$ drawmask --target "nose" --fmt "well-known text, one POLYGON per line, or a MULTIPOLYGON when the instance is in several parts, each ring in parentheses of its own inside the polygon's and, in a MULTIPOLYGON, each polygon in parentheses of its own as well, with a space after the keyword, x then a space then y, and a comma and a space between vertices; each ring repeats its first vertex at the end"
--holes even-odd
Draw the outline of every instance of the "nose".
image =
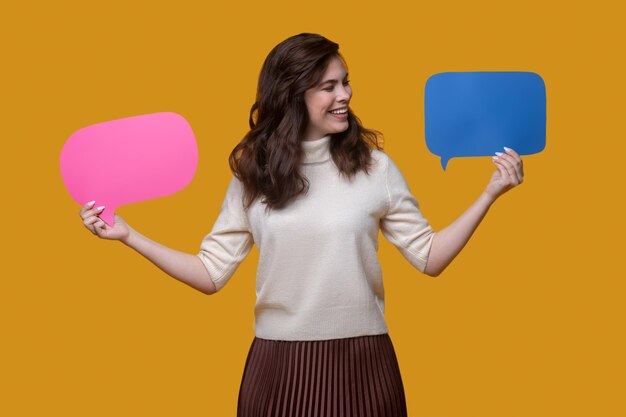
POLYGON ((345 86, 341 85, 339 88, 337 98, 338 101, 349 101, 351 97, 351 91, 350 87, 345 86))

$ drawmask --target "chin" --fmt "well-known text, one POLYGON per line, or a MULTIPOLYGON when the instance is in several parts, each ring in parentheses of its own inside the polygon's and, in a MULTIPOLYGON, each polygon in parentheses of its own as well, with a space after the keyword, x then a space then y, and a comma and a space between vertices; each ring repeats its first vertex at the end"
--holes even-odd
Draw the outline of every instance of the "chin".
POLYGON ((347 131, 349 127, 349 124, 347 123, 346 122, 345 126, 340 126, 333 128, 335 129, 330 130, 330 133, 328 134, 332 134, 341 133, 347 131))

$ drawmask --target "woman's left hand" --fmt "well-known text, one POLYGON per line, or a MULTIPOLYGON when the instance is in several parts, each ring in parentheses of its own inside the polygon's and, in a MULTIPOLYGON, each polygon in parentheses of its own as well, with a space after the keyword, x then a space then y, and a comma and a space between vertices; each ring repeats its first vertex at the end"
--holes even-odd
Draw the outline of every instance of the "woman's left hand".
POLYGON ((504 153, 497 152, 493 159, 493 161, 497 168, 493 174, 486 188, 485 192, 494 200, 507 191, 523 182, 523 163, 520 156, 512 149, 506 148, 504 153))

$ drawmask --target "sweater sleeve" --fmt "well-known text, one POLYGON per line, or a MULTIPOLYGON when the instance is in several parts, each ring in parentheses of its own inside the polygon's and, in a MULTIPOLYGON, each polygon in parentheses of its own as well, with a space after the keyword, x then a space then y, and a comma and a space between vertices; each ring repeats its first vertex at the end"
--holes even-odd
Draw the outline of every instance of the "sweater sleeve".
POLYGON ((392 160, 387 155, 386 182, 389 208, 381 220, 381 230, 386 239, 396 246, 405 258, 422 273, 425 269, 433 237, 435 233, 419 209, 418 203, 412 194, 401 172, 392 160))
POLYGON ((203 263, 218 291, 224 286, 250 251, 254 243, 243 207, 243 186, 239 180, 233 176, 229 185, 217 219, 210 233, 204 237, 200 247, 200 251, 197 255, 203 263))

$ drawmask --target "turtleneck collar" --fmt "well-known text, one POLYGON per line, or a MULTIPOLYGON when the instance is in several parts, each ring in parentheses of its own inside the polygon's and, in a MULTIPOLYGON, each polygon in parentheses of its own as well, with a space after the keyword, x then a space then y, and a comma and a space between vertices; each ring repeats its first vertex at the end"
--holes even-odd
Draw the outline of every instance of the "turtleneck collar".
POLYGON ((303 163, 306 164, 310 164, 324 162, 330 159, 330 142, 331 136, 329 135, 316 140, 306 141, 301 141, 303 152, 304 150, 303 163))

